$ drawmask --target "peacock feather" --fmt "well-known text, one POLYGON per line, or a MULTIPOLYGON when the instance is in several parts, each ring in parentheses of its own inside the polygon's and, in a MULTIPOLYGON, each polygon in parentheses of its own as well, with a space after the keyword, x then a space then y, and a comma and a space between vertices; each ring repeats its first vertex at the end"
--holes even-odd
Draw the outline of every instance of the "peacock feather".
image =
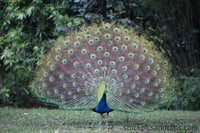
POLYGON ((108 113, 113 110, 119 110, 128 112, 139 113, 146 111, 153 111, 169 101, 172 97, 174 77, 172 79, 171 66, 166 57, 157 48, 153 43, 148 41, 142 36, 138 36, 133 30, 129 30, 122 26, 112 24, 104 23, 99 26, 95 24, 89 27, 83 26, 80 31, 70 33, 65 37, 58 40, 55 46, 51 49, 50 53, 44 56, 39 62, 35 74, 34 82, 31 84, 32 90, 36 96, 42 99, 45 99, 45 102, 59 105, 60 108, 70 110, 92 109, 96 112, 101 113, 108 113))

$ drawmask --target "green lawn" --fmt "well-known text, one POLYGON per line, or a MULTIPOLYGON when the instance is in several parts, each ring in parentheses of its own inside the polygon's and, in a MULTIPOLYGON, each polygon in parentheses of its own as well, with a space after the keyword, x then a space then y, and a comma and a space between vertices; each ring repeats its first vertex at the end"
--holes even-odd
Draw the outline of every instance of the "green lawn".
MULTIPOLYGON (((0 108, 0 133, 57 133, 80 132, 117 132, 115 133, 122 132, 200 132, 200 111, 197 112, 193 111, 166 111, 166 110, 151 112, 152 113, 134 114, 126 113, 122 112, 114 111, 110 113, 109 122, 109 127, 103 126, 100 128, 98 127, 100 115, 94 112, 90 111, 72 111, 60 110, 38 109, 26 109, 4 108, 0 108)), ((103 125, 105 125, 105 118, 103 121, 103 125)))

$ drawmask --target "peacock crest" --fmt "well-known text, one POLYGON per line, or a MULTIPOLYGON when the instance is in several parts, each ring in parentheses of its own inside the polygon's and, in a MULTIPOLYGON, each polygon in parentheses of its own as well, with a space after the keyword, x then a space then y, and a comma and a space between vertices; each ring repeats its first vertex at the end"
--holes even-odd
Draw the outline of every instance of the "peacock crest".
POLYGON ((107 92, 106 101, 109 107, 113 110, 119 110, 129 112, 139 113, 145 111, 151 111, 156 109, 167 102, 172 98, 172 93, 174 90, 173 86, 174 78, 172 78, 171 70, 171 66, 167 59, 163 54, 163 52, 158 51, 156 47, 153 43, 146 40, 143 36, 139 36, 132 30, 127 29, 122 26, 107 23, 103 23, 99 26, 95 24, 89 27, 83 26, 80 31, 70 33, 65 37, 58 40, 55 46, 51 49, 50 53, 44 56, 39 62, 35 74, 34 82, 31 84, 32 90, 36 96, 45 100, 45 102, 59 105, 61 108, 69 110, 88 109, 93 109, 97 106, 105 91, 107 92))

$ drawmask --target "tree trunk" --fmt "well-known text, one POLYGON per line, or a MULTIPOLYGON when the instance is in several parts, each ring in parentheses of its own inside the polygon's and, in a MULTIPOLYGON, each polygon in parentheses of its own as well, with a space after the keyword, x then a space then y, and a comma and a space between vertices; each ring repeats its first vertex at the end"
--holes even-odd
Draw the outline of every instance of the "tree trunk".
POLYGON ((0 72, 0 90, 3 89, 2 76, 1 69, 0 72))

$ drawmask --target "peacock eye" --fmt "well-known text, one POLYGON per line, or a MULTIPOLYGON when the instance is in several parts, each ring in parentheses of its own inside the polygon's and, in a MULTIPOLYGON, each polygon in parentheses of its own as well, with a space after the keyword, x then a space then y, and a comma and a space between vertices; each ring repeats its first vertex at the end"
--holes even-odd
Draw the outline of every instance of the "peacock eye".
POLYGON ((109 46, 113 44, 112 43, 110 40, 108 43, 109 46))
POLYGON ((110 53, 109 52, 105 52, 104 55, 105 57, 109 57, 110 53))
POLYGON ((127 73, 126 75, 125 73, 123 76, 124 79, 127 79, 128 77, 127 73))
POLYGON ((87 51, 85 48, 81 50, 81 52, 84 56, 87 52, 87 51))
POLYGON ((75 67, 79 66, 79 62, 77 61, 75 61, 74 64, 75 67))
POLYGON ((124 61, 126 59, 122 56, 120 56, 119 59, 119 61, 124 61))
POLYGON ((50 76, 52 77, 49 78, 50 82, 54 81, 54 77, 50 76))
POLYGON ((128 56, 129 58, 133 58, 134 54, 133 53, 129 53, 128 56))
POLYGON ((113 49, 114 52, 117 52, 118 51, 118 47, 114 46, 113 49))
POLYGON ((68 86, 65 82, 63 85, 64 89, 65 88, 68 86))
POLYGON ((65 42, 65 43, 67 47, 70 43, 68 41, 65 42))
POLYGON ((129 41, 129 37, 125 37, 125 41, 129 41))
POLYGON ((117 72, 116 68, 115 70, 114 68, 112 71, 113 74, 116 74, 117 72))
POLYGON ((135 64, 134 67, 135 70, 139 69, 139 64, 135 64))
POLYGON ((97 42, 100 40, 97 38, 94 40, 97 42))
POLYGON ((110 80, 110 77, 108 76, 106 76, 106 81, 110 80))
POLYGON ((86 73, 85 75, 84 73, 82 76, 83 79, 86 79, 87 77, 86 73))
POLYGON ((120 37, 116 36, 118 37, 115 37, 115 41, 120 41, 120 37))
POLYGON ((115 64, 114 60, 113 62, 112 60, 110 63, 110 66, 114 66, 115 64))
POLYGON ((81 41, 81 38, 79 36, 77 40, 80 41, 81 41))
POLYGON ((61 52, 61 48, 59 46, 54 50, 58 53, 60 53, 61 52))
POLYGON ((98 51, 102 51, 103 49, 102 45, 101 47, 100 45, 97 49, 98 51))
POLYGON ((112 79, 111 82, 113 83, 117 80, 114 79, 112 79))
POLYGON ((90 40, 89 43, 91 45, 94 43, 93 40, 90 40))
POLYGON ((102 60, 98 60, 98 65, 102 65, 103 63, 103 61, 102 60))
POLYGON ((68 55, 69 53, 70 55, 74 53, 74 50, 73 49, 69 49, 68 51, 68 55))
POLYGON ((103 67, 102 70, 105 71, 107 70, 107 67, 103 67))
POLYGON ((85 38, 90 39, 90 35, 86 35, 88 36, 85 38))
POLYGON ((123 66, 122 69, 124 71, 128 70, 127 69, 127 66, 123 66))
POLYGON ((90 68, 91 66, 91 64, 90 63, 86 63, 86 68, 90 68))
POLYGON ((110 38, 110 34, 105 34, 105 38, 108 39, 110 38))
POLYGON ((95 59, 96 58, 96 54, 91 54, 90 58, 91 56, 91 59, 95 59))
POLYGON ((94 71, 97 75, 99 73, 99 69, 95 69, 94 71))
POLYGON ((71 74, 71 78, 76 78, 76 74, 71 74))
POLYGON ((99 80, 102 81, 103 79, 102 75, 100 78, 99 76, 99 80))

